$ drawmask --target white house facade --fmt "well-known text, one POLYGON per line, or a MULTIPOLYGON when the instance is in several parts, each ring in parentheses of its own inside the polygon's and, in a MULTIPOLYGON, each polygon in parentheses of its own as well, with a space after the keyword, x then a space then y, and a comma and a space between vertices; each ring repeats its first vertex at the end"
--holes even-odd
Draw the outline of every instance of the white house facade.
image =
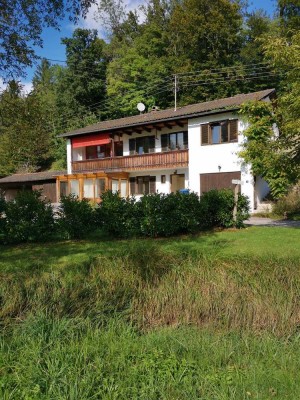
POLYGON ((102 192, 108 189, 119 192, 121 196, 133 195, 137 198, 146 193, 168 193, 186 189, 201 194, 211 189, 234 188, 232 180, 241 182, 240 191, 249 198, 251 211, 256 209, 268 192, 268 185, 259 177, 254 177, 251 172, 251 167, 244 164, 238 155, 241 143, 245 140, 243 133, 247 124, 239 118, 238 111, 243 102, 254 100, 269 101, 274 95, 274 89, 261 91, 178 108, 160 111, 156 109, 144 114, 102 122, 61 135, 67 139, 67 174, 57 176, 57 189, 58 197, 70 193, 99 202, 102 192))

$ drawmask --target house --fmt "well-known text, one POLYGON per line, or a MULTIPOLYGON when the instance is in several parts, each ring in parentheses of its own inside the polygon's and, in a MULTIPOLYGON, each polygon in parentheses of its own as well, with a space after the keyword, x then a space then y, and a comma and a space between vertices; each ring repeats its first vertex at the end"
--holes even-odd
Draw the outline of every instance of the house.
POLYGON ((58 196, 73 193, 79 197, 99 201, 102 192, 108 189, 119 192, 121 196, 135 195, 138 199, 142 194, 155 192, 168 193, 183 189, 189 189, 200 194, 211 189, 233 187, 232 180, 241 180, 241 192, 249 197, 251 210, 254 211, 268 192, 268 186, 261 178, 252 176, 250 166, 244 165, 238 155, 240 144, 244 141, 243 132, 248 124, 240 119, 238 111, 242 103, 253 100, 270 101, 275 93, 274 88, 262 91, 181 107, 175 110, 169 109, 160 111, 155 108, 149 112, 134 116, 101 122, 60 135, 67 139, 67 174, 57 176, 57 186, 58 196))
POLYGON ((65 175, 67 171, 44 171, 44 172, 17 174, 11 175, 0 179, 0 189, 4 194, 5 199, 9 201, 14 199, 18 191, 23 190, 40 190, 43 198, 51 202, 51 203, 55 203, 57 199, 56 186, 56 177, 60 175, 65 175))

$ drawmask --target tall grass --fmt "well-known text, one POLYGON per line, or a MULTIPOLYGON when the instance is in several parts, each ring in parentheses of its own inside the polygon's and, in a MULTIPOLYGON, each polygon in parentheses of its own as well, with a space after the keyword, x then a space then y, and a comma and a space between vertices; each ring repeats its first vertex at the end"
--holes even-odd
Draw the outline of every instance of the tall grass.
POLYGON ((157 327, 188 325, 204 327, 235 329, 258 333, 262 331, 272 333, 278 336, 293 335, 298 329, 300 322, 300 273, 298 263, 295 259, 286 259, 250 257, 241 256, 229 259, 212 257, 199 253, 192 256, 186 253, 181 254, 163 251, 153 242, 140 243, 136 246, 133 244, 116 255, 100 255, 78 264, 69 263, 60 268, 44 270, 39 266, 30 270, 0 274, 0 295, 1 303, 0 316, 3 326, 9 325, 13 321, 26 319, 27 315, 34 313, 42 313, 56 318, 71 317, 89 318, 97 323, 103 323, 113 315, 121 315, 123 320, 133 324, 142 331, 147 331, 157 327))
MULTIPOLYGON (((254 252, 242 255, 233 250, 235 233, 231 233, 179 242, 158 240, 111 242, 101 244, 81 242, 55 246, 8 248, 2 254, 0 277, 0 399, 8 400, 129 400, 242 400, 299 399, 300 341, 300 275, 298 255, 279 257, 266 253, 261 256, 254 252), (16 263, 13 251, 20 255, 16 263)), ((239 233, 240 242, 247 251, 249 236, 239 233)), ((274 241, 270 230, 265 233, 274 241)))

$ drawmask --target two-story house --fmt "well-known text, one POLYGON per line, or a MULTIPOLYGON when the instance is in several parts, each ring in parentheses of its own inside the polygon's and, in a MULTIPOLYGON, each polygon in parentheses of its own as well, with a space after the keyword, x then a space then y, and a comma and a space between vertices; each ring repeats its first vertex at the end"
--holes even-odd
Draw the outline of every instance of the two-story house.
POLYGON ((253 100, 270 101, 275 93, 274 89, 270 89, 248 94, 242 94, 232 97, 181 107, 175 110, 169 109, 160 111, 155 108, 149 112, 134 116, 100 122, 62 135, 67 139, 67 174, 57 176, 57 198, 70 193, 99 202, 102 192, 108 189, 119 192, 121 196, 134 195, 138 198, 141 194, 157 192, 168 193, 183 189, 189 189, 200 194, 214 188, 233 187, 232 180, 241 180, 241 192, 249 197, 252 212, 268 192, 268 185, 259 177, 254 177, 251 173, 251 167, 244 164, 237 154, 244 139, 243 132, 248 123, 241 120, 237 113, 242 103, 253 100))

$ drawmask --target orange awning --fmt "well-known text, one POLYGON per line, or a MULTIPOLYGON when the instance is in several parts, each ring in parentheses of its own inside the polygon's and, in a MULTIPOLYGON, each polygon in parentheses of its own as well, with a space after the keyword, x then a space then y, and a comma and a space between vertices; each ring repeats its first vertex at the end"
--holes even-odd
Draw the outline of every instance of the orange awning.
POLYGON ((110 143, 110 139, 109 134, 92 134, 94 135, 90 135, 81 137, 72 138, 72 147, 74 148, 91 146, 102 145, 110 143))

